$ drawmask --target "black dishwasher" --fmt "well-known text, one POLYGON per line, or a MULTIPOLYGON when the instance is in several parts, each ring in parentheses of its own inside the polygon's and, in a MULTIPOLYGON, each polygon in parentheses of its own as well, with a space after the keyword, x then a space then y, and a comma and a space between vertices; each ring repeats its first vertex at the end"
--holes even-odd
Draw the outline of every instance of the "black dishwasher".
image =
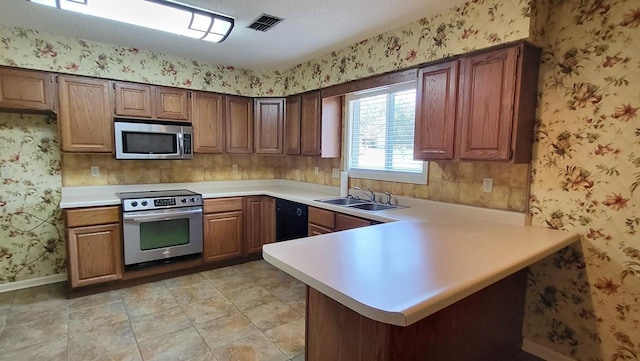
POLYGON ((276 199, 276 242, 283 241, 299 238, 307 237, 308 233, 308 205, 281 199, 276 199))

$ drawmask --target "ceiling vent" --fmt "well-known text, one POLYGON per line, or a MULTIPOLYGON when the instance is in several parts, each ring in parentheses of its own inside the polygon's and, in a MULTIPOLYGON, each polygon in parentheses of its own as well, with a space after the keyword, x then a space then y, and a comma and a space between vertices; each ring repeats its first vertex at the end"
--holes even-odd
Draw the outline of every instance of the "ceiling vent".
POLYGON ((284 19, 276 17, 272 15, 262 13, 252 24, 247 27, 258 31, 266 32, 267 31, 282 21, 284 19))

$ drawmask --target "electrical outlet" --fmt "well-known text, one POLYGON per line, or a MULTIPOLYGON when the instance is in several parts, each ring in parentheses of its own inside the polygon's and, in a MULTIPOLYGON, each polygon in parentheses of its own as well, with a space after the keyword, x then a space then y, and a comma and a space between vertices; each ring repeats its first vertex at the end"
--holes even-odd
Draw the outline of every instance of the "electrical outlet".
POLYGON ((91 166, 90 168, 91 176, 94 177, 99 177, 100 175, 100 173, 99 166, 91 166))
POLYGON ((317 177, 319 174, 319 169, 320 168, 316 167, 314 169, 314 173, 317 177))
POLYGON ((232 167, 232 171, 233 173, 237 173, 238 171, 238 166, 237 164, 233 164, 232 167))
POLYGON ((332 173, 332 177, 335 178, 339 178, 340 176, 340 170, 337 168, 333 168, 332 173))
POLYGON ((492 192, 493 184, 493 179, 491 178, 484 178, 483 181, 483 192, 492 192))

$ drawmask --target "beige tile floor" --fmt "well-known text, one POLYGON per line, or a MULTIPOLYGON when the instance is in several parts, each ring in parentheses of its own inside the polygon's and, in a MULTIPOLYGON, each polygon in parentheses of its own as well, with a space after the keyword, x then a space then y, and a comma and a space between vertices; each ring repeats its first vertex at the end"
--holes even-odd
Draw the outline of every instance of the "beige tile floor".
POLYGON ((56 284, 0 294, 0 360, 66 360, 70 361, 107 360, 136 360, 267 361, 304 360, 304 334, 305 286, 262 260, 240 265, 208 271, 114 291, 68 300, 65 295, 64 284, 56 284))

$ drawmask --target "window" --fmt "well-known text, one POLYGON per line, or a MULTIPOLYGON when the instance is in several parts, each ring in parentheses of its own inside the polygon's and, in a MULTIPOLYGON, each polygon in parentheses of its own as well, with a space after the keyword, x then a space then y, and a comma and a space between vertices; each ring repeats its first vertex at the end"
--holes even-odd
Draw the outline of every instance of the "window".
POLYGON ((351 177, 394 181, 399 182, 426 184, 427 176, 427 162, 413 160, 413 150, 415 115, 416 82, 410 82, 386 87, 349 94, 347 98, 348 125, 347 168, 351 177))

